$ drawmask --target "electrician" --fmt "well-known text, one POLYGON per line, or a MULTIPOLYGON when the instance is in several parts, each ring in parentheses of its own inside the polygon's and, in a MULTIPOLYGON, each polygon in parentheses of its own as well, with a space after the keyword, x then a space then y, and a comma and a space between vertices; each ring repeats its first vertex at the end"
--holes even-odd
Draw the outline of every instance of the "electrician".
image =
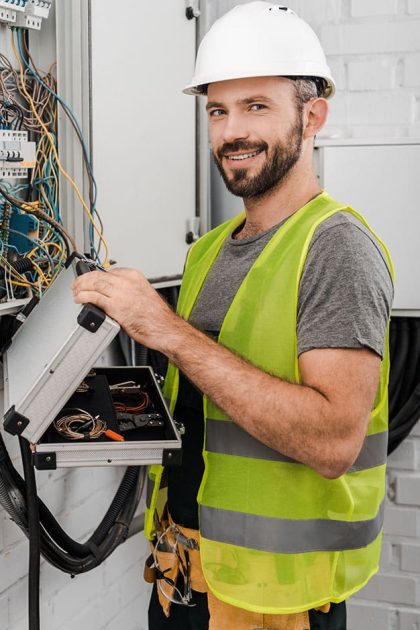
POLYGON ((216 22, 204 38, 198 53, 195 76, 185 93, 206 95, 210 137, 214 159, 228 190, 244 199, 245 212, 207 233, 189 250, 176 314, 165 304, 139 271, 123 269, 82 275, 73 285, 76 303, 93 302, 118 321, 132 338, 170 358, 164 390, 175 418, 184 422, 183 463, 179 468, 150 467, 145 533, 155 541, 154 564, 157 580, 149 610, 149 628, 252 630, 258 628, 302 630, 309 628, 342 630, 346 628, 345 600, 365 585, 378 568, 383 517, 387 442, 387 381, 389 358, 386 337, 392 297, 392 265, 385 247, 357 212, 321 191, 312 167, 314 139, 327 120, 328 100, 336 89, 319 42, 310 27, 287 8, 260 1, 237 6, 216 22))

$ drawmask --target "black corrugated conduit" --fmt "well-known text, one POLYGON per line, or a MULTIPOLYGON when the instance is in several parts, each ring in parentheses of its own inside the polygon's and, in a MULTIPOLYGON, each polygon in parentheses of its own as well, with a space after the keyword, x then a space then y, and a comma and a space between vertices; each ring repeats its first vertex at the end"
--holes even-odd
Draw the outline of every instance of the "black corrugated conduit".
MULTIPOLYGON (((138 495, 142 490, 144 484, 145 470, 138 467, 128 467, 110 506, 97 529, 85 543, 80 543, 70 538, 62 528, 42 501, 39 501, 40 547, 42 556, 54 566, 70 574, 74 575, 88 571, 96 567, 120 544, 127 538, 130 522, 126 519, 134 514, 140 500, 138 495)), ((1 436, 0 437, 0 502, 12 519, 29 538, 29 529, 27 497, 27 485, 12 464, 1 436)))
POLYGON ((34 470, 31 459, 31 452, 29 443, 23 438, 19 438, 26 488, 26 499, 28 530, 29 550, 28 591, 28 617, 30 630, 40 630, 40 611, 39 598, 40 576, 40 526, 38 502, 37 490, 34 470))
POLYGON ((397 333, 397 343, 394 354, 391 358, 391 366, 389 382, 389 413, 390 417, 395 415, 400 392, 402 388, 405 369, 408 354, 410 350, 409 345, 410 338, 407 318, 402 318, 398 320, 391 320, 390 336, 395 330, 397 333))
POLYGON ((389 431, 388 454, 392 453, 409 434, 417 422, 420 416, 420 319, 407 317, 392 317, 390 328, 390 352, 391 364, 389 386, 389 431))

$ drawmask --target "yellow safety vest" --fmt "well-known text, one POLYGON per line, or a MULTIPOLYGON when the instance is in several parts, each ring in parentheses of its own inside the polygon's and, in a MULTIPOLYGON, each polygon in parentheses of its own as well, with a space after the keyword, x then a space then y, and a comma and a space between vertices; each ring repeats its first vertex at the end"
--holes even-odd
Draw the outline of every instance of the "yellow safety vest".
MULTIPOLYGON (((385 355, 381 365, 380 383, 363 447, 356 461, 349 471, 338 479, 328 480, 309 467, 265 446, 239 427, 208 399, 204 396, 205 440, 203 453, 205 470, 198 496, 201 558, 204 575, 209 587, 219 599, 246 610, 268 614, 284 614, 304 611, 331 602, 340 603, 362 587, 378 569, 383 519, 387 446, 387 394, 389 361, 387 332, 385 355)), ((351 208, 342 206, 324 192, 299 210, 282 225, 266 246, 244 279, 226 315, 218 341, 266 372, 295 383, 300 382, 297 348, 297 310, 299 285, 311 240, 317 227, 336 212, 343 211, 353 214, 370 230, 365 220, 351 208)), ((245 218, 242 214, 206 234, 190 249, 179 299, 178 312, 187 321, 206 277, 224 241, 245 218)), ((145 533, 151 538, 154 532, 154 517, 164 505, 165 497, 161 466, 151 466, 149 474, 145 533)), ((165 395, 173 412, 177 398, 179 374, 175 366, 170 364, 165 384, 165 395)), ((392 263, 387 249, 376 236, 383 249, 392 272, 392 263)), ((259 396, 258 391, 249 391, 249 397, 259 396)))

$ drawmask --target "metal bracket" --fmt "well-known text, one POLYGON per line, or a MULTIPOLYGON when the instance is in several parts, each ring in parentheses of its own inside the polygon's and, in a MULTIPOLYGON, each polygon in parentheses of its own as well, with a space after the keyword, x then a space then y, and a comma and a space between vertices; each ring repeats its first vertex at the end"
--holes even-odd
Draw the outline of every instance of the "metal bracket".
POLYGON ((187 19, 190 20, 200 17, 199 0, 186 0, 186 7, 185 14, 187 19))
POLYGON ((32 457, 33 465, 39 470, 52 470, 57 468, 56 461, 56 452, 48 452, 46 453, 33 453, 32 457))
POLYGON ((77 318, 78 324, 86 329, 90 332, 95 333, 99 328, 105 320, 105 316, 104 312, 95 306, 91 304, 86 304, 79 314, 77 318))
POLYGON ((188 221, 187 228, 188 230, 186 234, 185 240, 187 244, 191 244, 197 241, 200 235, 200 217, 195 217, 192 221, 190 220, 188 221))
POLYGON ((5 430, 9 433, 13 435, 21 435, 30 422, 28 418, 24 416, 15 410, 14 404, 7 412, 4 417, 4 421, 3 425, 5 430))

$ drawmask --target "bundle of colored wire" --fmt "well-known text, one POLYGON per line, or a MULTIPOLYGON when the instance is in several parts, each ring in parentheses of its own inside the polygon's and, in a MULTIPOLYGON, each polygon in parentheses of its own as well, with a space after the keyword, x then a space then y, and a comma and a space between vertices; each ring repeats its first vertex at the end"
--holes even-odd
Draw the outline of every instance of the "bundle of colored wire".
POLYGON ((0 54, 0 130, 26 130, 30 135, 29 139, 36 142, 36 152, 35 167, 31 170, 27 180, 1 181, 0 190, 0 301, 7 301, 42 294, 54 281, 72 250, 77 250, 76 243, 63 227, 59 203, 59 173, 69 182, 89 219, 90 250, 92 258, 106 266, 108 259, 108 250, 103 234, 103 226, 96 208, 97 188, 88 152, 79 123, 71 109, 58 94, 56 81, 53 75, 55 63, 45 72, 38 70, 30 54, 26 30, 12 27, 12 48, 18 64, 18 71, 4 54, 0 54), (89 183, 89 202, 86 204, 76 184, 63 167, 59 159, 57 137, 58 103, 73 126, 81 147, 89 183), (26 222, 14 221, 15 215, 31 215, 36 218, 32 232, 25 232, 26 222), (20 265, 23 258, 32 264, 20 265), (102 261, 101 246, 105 253, 102 261))
POLYGON ((48 288, 57 276, 70 252, 68 236, 63 228, 58 205, 58 169, 52 148, 46 141, 42 124, 55 139, 57 134, 57 115, 56 104, 48 89, 55 86, 55 80, 50 71, 45 76, 45 86, 36 82, 26 73, 23 77, 14 70, 11 63, 4 55, 0 55, 0 128, 5 129, 26 129, 37 143, 36 164, 28 181, 14 185, 3 180, 0 189, 0 266, 3 270, 0 299, 9 300, 29 296, 33 293, 40 295, 48 288), (11 222, 15 216, 31 214, 36 218, 36 229, 29 233, 13 228, 11 222), (30 93, 35 112, 29 106, 24 92, 30 93), (23 259, 31 263, 23 265, 19 263, 23 259))
POLYGON ((12 35, 12 47, 20 67, 20 83, 22 91, 43 131, 44 132, 53 152, 58 169, 70 184, 79 200, 90 222, 91 249, 95 256, 95 258, 105 266, 108 266, 108 247, 103 235, 102 223, 99 218, 99 227, 97 226, 93 214, 98 215, 96 208, 96 183, 94 179, 91 166, 79 124, 73 113, 69 107, 58 95, 55 89, 49 85, 40 75, 29 53, 26 41, 22 29, 17 29, 18 52, 14 43, 13 32, 12 35), (25 73, 33 76, 36 82, 46 90, 55 103, 58 102, 62 105, 66 114, 69 118, 81 142, 86 166, 90 182, 90 193, 91 209, 86 205, 76 184, 62 166, 57 154, 56 144, 52 135, 49 131, 36 110, 35 105, 25 85, 25 73), (105 250, 105 258, 102 262, 99 256, 99 251, 102 244, 105 250), (99 240, 99 246, 96 251, 94 236, 95 232, 99 240), (32 68, 29 64, 29 59, 32 64, 32 68))
POLYGON ((107 429, 107 423, 97 416, 93 416, 88 412, 81 409, 74 409, 75 413, 65 415, 55 420, 53 424, 56 430, 67 439, 72 440, 82 440, 88 437, 93 439, 97 438, 105 433, 107 429))
POLYGON ((143 391, 140 386, 133 381, 128 381, 120 383, 114 384, 109 387, 114 401, 114 408, 119 413, 139 413, 147 408, 150 404, 150 398, 147 392, 143 391))
POLYGON ((138 395, 137 400, 133 399, 134 397, 131 398, 132 402, 129 400, 125 402, 121 401, 114 401, 114 407, 117 412, 126 413, 138 413, 145 410, 150 405, 150 400, 148 394, 143 392, 138 395))

